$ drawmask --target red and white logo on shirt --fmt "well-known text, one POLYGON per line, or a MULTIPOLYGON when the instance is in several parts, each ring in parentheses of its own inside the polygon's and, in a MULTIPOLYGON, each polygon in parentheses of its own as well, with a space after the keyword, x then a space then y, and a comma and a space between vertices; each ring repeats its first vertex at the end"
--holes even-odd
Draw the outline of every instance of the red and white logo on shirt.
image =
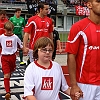
POLYGON ((53 90, 53 77, 42 77, 42 85, 41 90, 53 90))
POLYGON ((7 42, 6 40, 6 47, 12 47, 12 40, 8 40, 7 42))

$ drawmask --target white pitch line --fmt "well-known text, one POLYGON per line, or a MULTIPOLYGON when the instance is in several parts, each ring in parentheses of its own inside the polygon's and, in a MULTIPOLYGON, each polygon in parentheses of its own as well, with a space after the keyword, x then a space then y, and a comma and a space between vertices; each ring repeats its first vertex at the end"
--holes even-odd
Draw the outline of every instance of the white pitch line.
MULTIPOLYGON (((24 88, 13 88, 15 89, 11 89, 11 93, 17 93, 24 92, 24 88)), ((0 89, 0 94, 5 94, 5 92, 6 94, 5 89, 0 89)))
MULTIPOLYGON (((12 79, 24 79, 24 77, 11 77, 13 78, 9 78, 12 79)), ((0 78, 0 81, 4 80, 4 78, 0 78)))

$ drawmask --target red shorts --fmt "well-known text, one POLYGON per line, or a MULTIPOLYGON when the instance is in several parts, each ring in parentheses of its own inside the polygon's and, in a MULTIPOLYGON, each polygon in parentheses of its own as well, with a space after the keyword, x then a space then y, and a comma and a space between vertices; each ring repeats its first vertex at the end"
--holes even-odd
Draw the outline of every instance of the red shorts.
POLYGON ((14 54, 12 55, 2 55, 1 60, 2 66, 2 70, 4 74, 4 75, 12 72, 15 71, 16 67, 16 55, 14 54))
POLYGON ((0 47, 0 55, 2 50, 0 47))

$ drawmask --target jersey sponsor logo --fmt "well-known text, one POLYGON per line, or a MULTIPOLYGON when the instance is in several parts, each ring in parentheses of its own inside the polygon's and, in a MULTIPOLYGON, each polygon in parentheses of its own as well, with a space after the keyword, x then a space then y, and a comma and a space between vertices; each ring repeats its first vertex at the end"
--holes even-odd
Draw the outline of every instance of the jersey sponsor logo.
POLYGON ((92 50, 99 50, 100 47, 98 46, 89 46, 89 49, 92 50))
POLYGON ((36 29, 36 31, 44 32, 48 32, 48 29, 36 29))
POLYGON ((6 40, 6 47, 12 47, 12 40, 8 40, 7 42, 6 40))
POLYGON ((53 77, 42 77, 42 85, 41 90, 53 90, 53 77))

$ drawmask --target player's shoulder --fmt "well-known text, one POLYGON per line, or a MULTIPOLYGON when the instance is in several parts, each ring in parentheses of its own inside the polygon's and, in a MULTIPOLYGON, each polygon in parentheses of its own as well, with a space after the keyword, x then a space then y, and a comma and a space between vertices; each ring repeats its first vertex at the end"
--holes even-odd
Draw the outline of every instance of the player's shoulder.
POLYGON ((0 34, 0 38, 5 36, 3 33, 1 36, 0 34))
POLYGON ((74 29, 78 29, 77 28, 81 30, 85 29, 88 25, 90 22, 88 18, 84 18, 80 20, 72 25, 73 30, 74 29))
POLYGON ((24 19, 24 17, 20 16, 20 19, 24 19))
POLYGON ((51 18, 46 16, 46 19, 52 22, 52 19, 51 18))
POLYGON ((55 70, 60 70, 61 72, 62 68, 61 70, 61 65, 58 63, 54 61, 52 61, 52 65, 54 70, 57 69, 55 70))
POLYGON ((13 34, 12 37, 14 38, 18 38, 19 40, 19 37, 15 34, 13 34))
POLYGON ((1 34, 3 35, 0 35, 0 41, 2 38, 2 40, 6 38, 7 38, 5 34, 1 34))
POLYGON ((31 17, 30 16, 29 21, 32 21, 38 18, 38 16, 36 15, 31 17))
POLYGON ((56 66, 60 67, 60 64, 56 63, 58 62, 52 61, 52 63, 55 67, 56 66))
POLYGON ((26 70, 29 72, 34 71, 32 70, 36 70, 36 68, 37 68, 35 63, 33 62, 32 62, 27 66, 26 70))
POLYGON ((77 25, 82 26, 87 25, 90 21, 89 22, 88 18, 84 18, 82 19, 72 25, 77 25))

